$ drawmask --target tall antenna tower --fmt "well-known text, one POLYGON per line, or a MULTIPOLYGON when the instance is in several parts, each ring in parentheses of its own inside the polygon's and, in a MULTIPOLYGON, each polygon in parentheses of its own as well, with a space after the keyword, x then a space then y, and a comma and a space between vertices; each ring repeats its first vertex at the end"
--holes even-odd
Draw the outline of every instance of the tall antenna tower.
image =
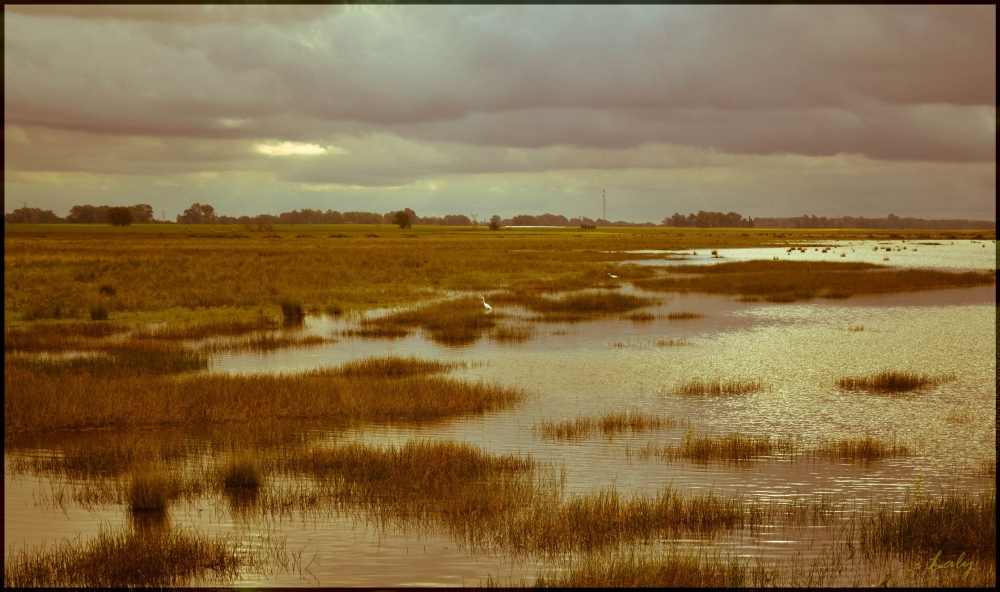
POLYGON ((602 188, 603 215, 603 219, 607 222, 606 209, 606 190, 602 188))

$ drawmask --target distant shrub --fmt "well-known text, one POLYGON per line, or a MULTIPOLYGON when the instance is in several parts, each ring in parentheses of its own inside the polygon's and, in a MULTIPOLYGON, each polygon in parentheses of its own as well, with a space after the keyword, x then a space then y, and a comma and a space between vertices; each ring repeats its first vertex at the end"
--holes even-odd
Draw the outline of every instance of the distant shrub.
POLYGON ((113 286, 105 284, 99 287, 99 293, 106 296, 116 296, 116 290, 113 286))

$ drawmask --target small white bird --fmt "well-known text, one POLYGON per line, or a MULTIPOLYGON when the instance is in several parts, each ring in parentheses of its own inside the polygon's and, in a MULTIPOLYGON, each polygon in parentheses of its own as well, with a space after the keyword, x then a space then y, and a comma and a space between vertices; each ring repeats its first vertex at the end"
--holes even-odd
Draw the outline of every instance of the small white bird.
POLYGON ((485 310, 486 314, 487 314, 491 313, 493 309, 490 305, 485 302, 485 297, 481 296, 485 310))
POLYGON ((618 279, 618 276, 616 275, 614 275, 609 272, 610 273, 607 273, 608 276, 613 279, 618 279))

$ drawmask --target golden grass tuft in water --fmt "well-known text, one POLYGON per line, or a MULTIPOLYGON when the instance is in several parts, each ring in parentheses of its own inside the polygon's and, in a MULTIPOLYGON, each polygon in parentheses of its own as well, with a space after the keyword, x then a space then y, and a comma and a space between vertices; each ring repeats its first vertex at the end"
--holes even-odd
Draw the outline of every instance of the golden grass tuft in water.
POLYGON ((671 550, 657 556, 640 556, 633 551, 627 554, 612 554, 590 555, 573 563, 568 570, 549 574, 543 573, 536 578, 535 587, 660 588, 732 588, 771 585, 778 579, 777 570, 750 566, 748 561, 717 554, 682 552, 671 550))
POLYGON ((674 388, 674 392, 688 396, 715 396, 732 395, 736 396, 757 393, 765 390, 765 385, 761 379, 706 379, 696 378, 680 384, 674 388))
POLYGON ((656 319, 656 315, 642 311, 634 312, 624 316, 624 318, 638 324, 641 323, 647 323, 651 322, 656 319))
POLYGON ((789 457, 795 453, 796 447, 793 441, 786 437, 777 437, 773 438, 769 435, 759 435, 736 433, 721 435, 696 435, 689 429, 680 445, 670 445, 651 451, 655 456, 667 461, 685 460, 698 463, 707 463, 715 461, 740 462, 750 462, 761 458, 779 456, 789 457))
POLYGON ((704 318, 706 315, 702 313, 686 312, 672 312, 667 314, 668 319, 673 321, 680 320, 691 320, 695 319, 704 318))
POLYGON ((522 343, 529 340, 535 336, 537 331, 533 324, 524 321, 515 323, 505 323, 497 326, 488 334, 491 340, 503 343, 522 343))
POLYGON ((467 297, 429 304, 415 308, 392 313, 373 319, 366 319, 358 329, 352 329, 344 334, 366 337, 398 337, 406 335, 413 328, 422 328, 431 340, 447 345, 467 345, 473 343, 495 327, 497 319, 502 316, 498 313, 487 314, 480 298, 467 297))
POLYGON ((947 558, 957 557, 961 553, 980 560, 996 559, 996 491, 992 490, 973 494, 967 492, 942 494, 936 497, 920 496, 899 508, 880 506, 859 516, 859 540, 862 551, 869 555, 885 554, 889 553, 906 556, 919 555, 929 558, 939 551, 947 558))
POLYGON ((458 367, 464 366, 464 363, 451 362, 447 363, 434 360, 423 360, 413 356, 408 357, 387 356, 383 357, 372 357, 350 361, 339 367, 339 372, 342 376, 350 378, 401 378, 446 372, 458 367))
POLYGON ((260 462, 250 456, 246 455, 230 459, 222 470, 221 477, 223 487, 227 490, 256 490, 263 484, 264 478, 262 467, 260 462))
POLYGON ((644 433, 677 426, 677 420, 633 411, 623 411, 621 412, 606 412, 597 417, 581 417, 559 421, 544 420, 533 429, 543 438, 558 441, 584 439, 599 433, 609 438, 626 432, 637 433, 644 433))
POLYGON ((152 467, 144 469, 133 475, 127 486, 126 497, 128 509, 134 513, 165 513, 176 489, 175 485, 168 474, 160 467, 152 467))
POLYGON ((111 530, 102 525, 97 535, 89 540, 65 540, 52 547, 7 552, 4 565, 4 587, 124 587, 181 586, 205 582, 233 582, 246 572, 262 572, 268 556, 279 550, 264 538, 247 545, 233 537, 210 537, 192 530, 176 530, 168 528, 111 530))
POLYGON ((869 436, 858 438, 845 438, 823 442, 819 447, 810 453, 816 457, 859 462, 867 462, 880 460, 886 458, 904 457, 910 455, 912 449, 904 444, 899 443, 894 439, 886 439, 869 436))
POLYGON ((228 339, 211 343, 201 347, 199 351, 218 352, 237 352, 254 351, 261 352, 272 351, 280 349, 300 347, 312 347, 329 343, 337 343, 336 339, 326 338, 316 335, 297 336, 287 335, 281 335, 271 332, 261 334, 228 339))
POLYGON ((934 376, 905 371, 884 370, 873 374, 861 376, 850 376, 839 379, 837 384, 842 389, 851 390, 873 391, 887 393, 894 393, 907 392, 923 388, 936 386, 956 379, 956 375, 952 374, 946 374, 934 376))

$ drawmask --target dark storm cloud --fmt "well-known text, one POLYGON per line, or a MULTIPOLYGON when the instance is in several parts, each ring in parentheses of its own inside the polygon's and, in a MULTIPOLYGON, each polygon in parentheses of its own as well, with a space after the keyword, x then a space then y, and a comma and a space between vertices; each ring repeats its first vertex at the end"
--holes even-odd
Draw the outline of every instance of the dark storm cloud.
POLYGON ((6 122, 113 133, 222 137, 279 137, 301 139, 363 123, 382 130, 398 127, 415 138, 460 138, 465 142, 533 146, 564 143, 609 148, 650 142, 677 142, 749 152, 869 152, 879 158, 930 158, 988 160, 996 153, 978 136, 963 144, 946 130, 909 117, 907 107, 923 103, 995 106, 995 7, 703 7, 493 7, 385 7, 331 11, 301 7, 287 12, 189 7, 23 7, 5 21, 6 122), (476 121, 498 120, 503 138, 479 137, 476 121), (943 134, 945 149, 914 148, 910 140, 932 141, 943 134), (868 139, 898 132, 903 142, 882 141, 874 150, 868 139), (829 130, 847 119, 847 128, 826 142, 829 130), (247 120, 242 127, 224 127, 221 120, 247 120), (801 138, 815 131, 813 143, 830 146, 819 148, 801 138))
POLYGON ((996 131, 996 10, 994 6, 708 6, 360 6, 69 6, 5 6, 4 55, 5 186, 16 201, 37 194, 53 200, 60 190, 86 181, 95 192, 152 183, 167 195, 177 186, 189 191, 240 186, 265 197, 293 186, 312 192, 408 187, 433 207, 435 191, 446 204, 485 192, 514 203, 541 203, 535 195, 547 195, 553 210, 609 183, 634 192, 620 199, 644 215, 661 207, 655 196, 687 190, 691 204, 750 204, 756 195, 781 202, 771 214, 799 213, 802 195, 868 195, 884 190, 890 203, 938 208, 943 194, 962 195, 964 210, 996 215, 988 180, 995 187, 996 131), (290 152, 261 149, 288 144, 290 152), (904 170, 907 182, 892 180, 904 170))

